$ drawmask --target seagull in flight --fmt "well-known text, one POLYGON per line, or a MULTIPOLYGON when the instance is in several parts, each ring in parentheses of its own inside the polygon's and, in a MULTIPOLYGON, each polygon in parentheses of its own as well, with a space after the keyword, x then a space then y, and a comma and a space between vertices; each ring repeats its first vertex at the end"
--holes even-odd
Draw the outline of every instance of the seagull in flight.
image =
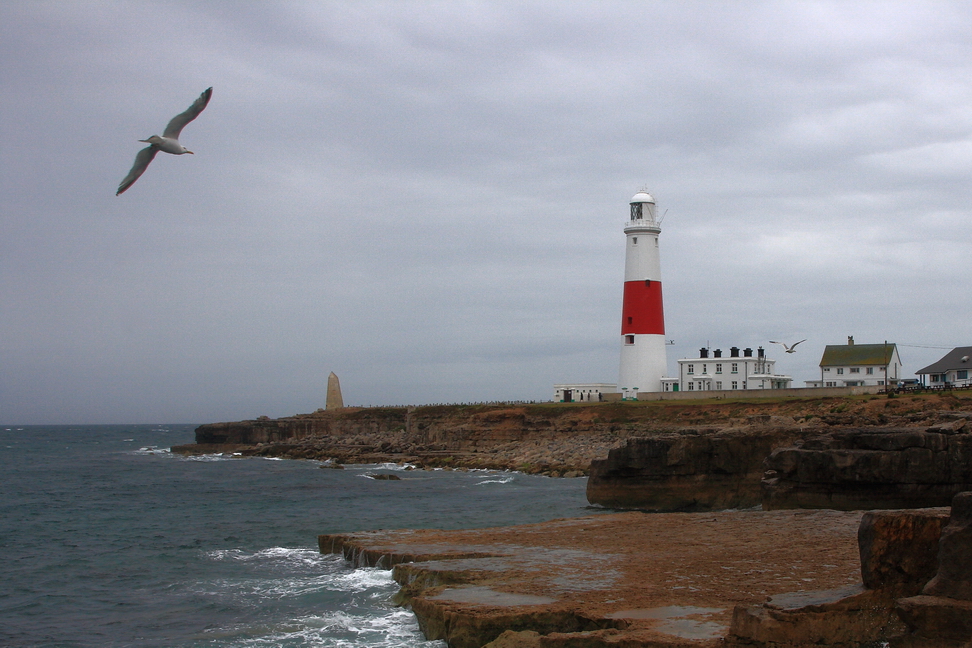
POLYGON ((194 154, 180 143, 178 139, 183 128, 192 121, 206 108, 212 95, 212 86, 199 96, 187 110, 171 119, 165 129, 162 136, 154 135, 145 140, 138 140, 151 145, 138 152, 133 166, 127 175, 119 185, 116 196, 126 191, 144 172, 159 150, 175 155, 194 154))
POLYGON ((782 342, 775 341, 771 341, 769 343, 778 344, 784 347, 786 353, 795 353, 795 347, 802 342, 806 341, 806 339, 799 341, 794 343, 790 345, 788 345, 782 342))

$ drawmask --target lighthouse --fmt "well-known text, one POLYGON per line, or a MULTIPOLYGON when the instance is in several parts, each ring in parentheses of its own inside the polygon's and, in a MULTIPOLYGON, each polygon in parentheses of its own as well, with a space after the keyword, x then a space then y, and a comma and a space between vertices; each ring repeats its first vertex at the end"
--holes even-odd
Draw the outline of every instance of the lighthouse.
POLYGON ((625 225, 626 244, 625 267, 621 330, 622 340, 618 389, 626 398, 636 398, 639 392, 662 392, 662 378, 667 374, 667 364, 659 248, 660 223, 657 218, 654 198, 643 189, 630 199, 630 219, 625 225))

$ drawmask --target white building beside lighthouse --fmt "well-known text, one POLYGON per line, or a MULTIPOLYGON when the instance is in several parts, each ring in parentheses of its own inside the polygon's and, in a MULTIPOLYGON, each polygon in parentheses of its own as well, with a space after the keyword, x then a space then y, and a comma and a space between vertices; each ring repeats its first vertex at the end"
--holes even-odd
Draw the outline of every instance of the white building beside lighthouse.
POLYGON ((621 332, 621 347, 618 389, 625 398, 636 398, 639 392, 658 392, 663 390, 662 381, 667 371, 667 363, 659 247, 660 223, 657 217, 655 199, 643 189, 630 199, 630 217, 625 225, 626 247, 621 332))

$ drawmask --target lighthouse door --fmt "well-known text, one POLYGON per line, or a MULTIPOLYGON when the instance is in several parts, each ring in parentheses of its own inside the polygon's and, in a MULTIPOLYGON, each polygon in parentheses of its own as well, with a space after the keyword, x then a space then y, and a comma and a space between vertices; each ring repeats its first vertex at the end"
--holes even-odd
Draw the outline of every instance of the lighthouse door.
POLYGON ((572 399, 572 390, 566 389, 565 388, 564 393, 563 402, 573 402, 572 399))

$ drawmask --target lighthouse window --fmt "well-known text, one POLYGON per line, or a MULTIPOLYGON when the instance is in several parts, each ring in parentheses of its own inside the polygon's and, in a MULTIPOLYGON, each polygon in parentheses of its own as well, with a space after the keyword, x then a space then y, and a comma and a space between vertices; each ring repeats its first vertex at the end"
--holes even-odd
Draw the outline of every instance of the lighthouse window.
POLYGON ((631 220, 638 219, 642 219, 642 203, 632 203, 631 206, 631 220))
POLYGON ((634 343, 634 335, 626 335, 625 338, 625 344, 628 345, 633 345, 634 343))
POLYGON ((627 319, 627 323, 628 325, 632 325, 633 321, 633 317, 632 316, 628 316, 627 319))
POLYGON ((637 245, 638 238, 636 237, 632 237, 632 241, 633 245, 637 245))

